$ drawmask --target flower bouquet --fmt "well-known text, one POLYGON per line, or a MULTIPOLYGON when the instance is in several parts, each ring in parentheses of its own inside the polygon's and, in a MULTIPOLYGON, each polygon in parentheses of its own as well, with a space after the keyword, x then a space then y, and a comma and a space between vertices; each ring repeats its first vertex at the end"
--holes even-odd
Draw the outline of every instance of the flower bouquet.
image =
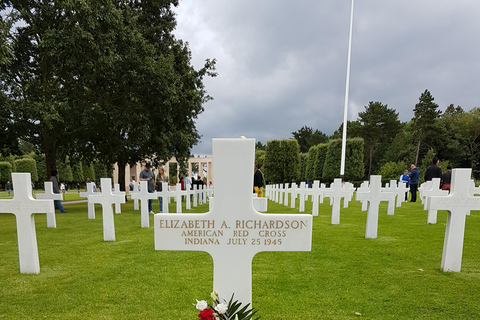
POLYGON ((198 317, 202 320, 241 320, 260 319, 258 318, 253 318, 253 317, 257 311, 253 311, 253 308, 249 309, 248 310, 249 304, 241 308, 241 303, 237 301, 233 301, 233 293, 228 305, 224 299, 220 299, 217 292, 215 290, 211 293, 212 303, 210 306, 205 300, 197 301, 196 307, 200 312, 198 317))

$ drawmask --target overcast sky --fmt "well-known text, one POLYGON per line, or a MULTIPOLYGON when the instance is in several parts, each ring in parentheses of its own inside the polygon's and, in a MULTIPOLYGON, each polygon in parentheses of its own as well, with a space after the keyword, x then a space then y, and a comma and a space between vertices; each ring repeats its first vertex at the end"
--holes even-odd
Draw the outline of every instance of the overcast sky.
MULTIPOLYGON (((231 138, 245 136, 266 144, 267 140, 292 138, 291 133, 306 125, 330 135, 339 127, 343 120, 351 0, 182 0, 176 10, 178 25, 175 34, 179 38, 189 42, 194 66, 199 69, 207 58, 217 58, 218 77, 205 79, 204 83, 208 92, 214 99, 204 105, 205 110, 196 121, 198 131, 202 135, 201 142, 191 150, 194 155, 211 155, 211 138, 231 138)), ((442 112, 451 103, 469 110, 480 105, 480 0, 355 0, 352 51, 348 120, 356 120, 359 114, 370 101, 380 101, 399 112, 400 121, 409 121, 413 116, 413 109, 424 89, 430 90, 442 112)))

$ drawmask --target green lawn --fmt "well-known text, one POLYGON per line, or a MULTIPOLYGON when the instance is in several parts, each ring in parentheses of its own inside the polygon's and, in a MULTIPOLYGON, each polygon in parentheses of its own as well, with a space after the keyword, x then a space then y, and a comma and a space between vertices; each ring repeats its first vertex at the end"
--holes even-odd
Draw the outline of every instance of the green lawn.
MULTIPOLYGON (((439 212, 437 225, 426 225, 427 214, 419 203, 405 203, 391 216, 386 216, 386 203, 382 203, 380 211, 378 239, 364 239, 367 212, 360 212, 360 202, 352 201, 349 208, 341 210, 341 225, 330 225, 331 211, 328 200, 320 206, 320 216, 314 217, 312 252, 266 252, 257 254, 253 261, 253 303, 261 319, 480 319, 480 212, 476 211, 467 217, 462 268, 462 273, 444 273, 440 268, 447 212, 439 212)), ((139 211, 133 211, 133 200, 122 207, 122 214, 115 216, 116 242, 103 242, 101 208, 96 206, 96 220, 87 220, 87 203, 65 204, 68 214, 56 214, 57 229, 46 228, 46 215, 35 215, 41 272, 35 275, 19 273, 15 218, 10 214, 0 214, 0 319, 198 319, 198 313, 194 307, 195 299, 208 299, 212 288, 212 261, 208 253, 154 251, 153 227, 141 229, 139 211)), ((298 209, 291 209, 269 201, 269 213, 298 213, 298 209)), ((195 212, 207 212, 208 206, 203 204, 195 212)), ((171 203, 170 212, 175 212, 175 205, 171 203)), ((312 206, 307 203, 307 212, 312 206)))

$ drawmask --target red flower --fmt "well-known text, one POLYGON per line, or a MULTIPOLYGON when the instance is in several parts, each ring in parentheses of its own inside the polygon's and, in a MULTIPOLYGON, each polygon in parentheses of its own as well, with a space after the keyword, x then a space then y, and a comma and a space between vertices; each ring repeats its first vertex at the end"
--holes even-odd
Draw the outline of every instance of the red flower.
POLYGON ((213 310, 210 308, 206 309, 203 309, 205 310, 201 311, 198 317, 202 320, 214 320, 213 314, 213 310))

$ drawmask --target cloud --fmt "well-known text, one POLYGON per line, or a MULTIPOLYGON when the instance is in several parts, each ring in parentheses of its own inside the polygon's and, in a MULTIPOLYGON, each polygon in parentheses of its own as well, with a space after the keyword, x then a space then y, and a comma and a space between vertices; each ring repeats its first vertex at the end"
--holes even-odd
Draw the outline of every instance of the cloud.
MULTIPOLYGON (((265 142, 272 139, 292 138, 291 133, 306 125, 331 135, 343 121, 350 8, 351 1, 325 0, 321 1, 239 0, 222 1, 206 0, 182 0, 177 10, 177 37, 189 42, 195 67, 200 68, 206 58, 216 58, 219 77, 205 80, 206 90, 215 99, 205 104, 205 110, 196 121, 203 141, 191 151, 196 155, 209 155, 211 151, 211 139, 217 137, 235 137, 243 135, 265 142)), ((398 111, 403 122, 413 118, 413 109, 423 91, 428 88, 443 111, 450 102, 468 109, 480 105, 480 91, 478 87, 480 71, 478 32, 480 24, 476 14, 480 8, 480 2, 471 0, 422 0, 411 2, 396 0, 356 1, 355 8, 348 118, 353 121, 370 101, 379 101, 398 111)))

